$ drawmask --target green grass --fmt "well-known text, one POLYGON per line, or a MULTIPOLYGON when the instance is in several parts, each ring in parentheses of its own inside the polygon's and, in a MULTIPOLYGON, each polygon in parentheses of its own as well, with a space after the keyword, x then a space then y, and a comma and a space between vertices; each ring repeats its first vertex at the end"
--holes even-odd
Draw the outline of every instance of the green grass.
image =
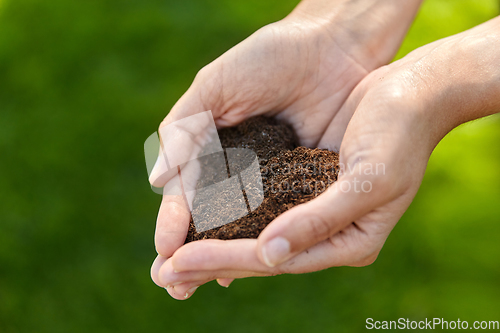
MULTIPOLYGON (((362 332, 366 317, 381 319, 440 317, 451 320, 497 320, 500 307, 500 248, 500 205, 500 121, 497 116, 460 127, 444 139, 432 157, 420 193, 389 238, 376 263, 366 268, 336 268, 312 274, 238 280, 227 290, 212 283, 202 288, 188 302, 177 302, 150 281, 149 268, 154 256, 153 235, 159 199, 148 187, 141 145, 190 83, 197 70, 263 25, 280 19, 290 11, 297 1, 121 0, 78 1, 0 0, 0 332, 195 332, 206 331, 237 332, 285 331, 290 332, 362 332)), ((498 1, 448 0, 427 0, 397 57, 433 40, 465 30, 498 14, 498 1)))

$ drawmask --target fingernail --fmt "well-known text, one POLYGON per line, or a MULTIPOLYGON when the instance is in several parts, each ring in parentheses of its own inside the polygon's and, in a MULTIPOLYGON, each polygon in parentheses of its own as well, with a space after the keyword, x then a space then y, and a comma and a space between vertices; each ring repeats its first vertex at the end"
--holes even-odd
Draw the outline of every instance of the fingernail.
POLYGON ((262 253, 263 258, 267 266, 273 267, 287 260, 290 253, 290 245, 289 241, 282 237, 276 237, 268 242, 263 246, 262 253))
POLYGON ((158 185, 156 186, 160 187, 165 184, 161 184, 162 182, 162 177, 166 175, 166 174, 169 170, 166 161, 165 157, 161 151, 160 152, 156 161, 153 167, 149 176, 149 181, 153 186, 158 185))
POLYGON ((173 287, 182 283, 184 282, 175 282, 171 284, 169 284, 168 283, 167 288, 172 287, 173 287))
POLYGON ((160 161, 162 157, 160 152, 157 158, 155 163, 152 169, 151 170, 149 177, 150 182, 154 182, 158 177, 158 175, 160 167, 160 161))
POLYGON ((217 279, 218 284, 223 287, 228 288, 230 285, 234 280, 230 282, 226 285, 225 285, 221 283, 221 279, 217 279))
POLYGON ((186 295, 183 297, 186 299, 196 291, 196 289, 200 286, 196 286, 194 287, 193 287, 187 290, 186 295))

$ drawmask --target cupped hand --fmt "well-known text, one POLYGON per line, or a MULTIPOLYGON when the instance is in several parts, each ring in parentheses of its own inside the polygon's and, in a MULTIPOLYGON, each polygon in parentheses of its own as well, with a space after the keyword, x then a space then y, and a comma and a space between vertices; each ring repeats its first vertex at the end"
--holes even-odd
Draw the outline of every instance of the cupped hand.
POLYGON ((199 285, 215 279, 225 286, 236 278, 316 271, 335 266, 362 266, 370 264, 375 260, 390 232, 411 203, 421 183, 430 154, 437 143, 449 129, 440 120, 432 108, 435 104, 429 91, 433 91, 435 83, 429 83, 433 66, 445 61, 453 49, 443 40, 418 49, 401 60, 373 71, 355 89, 337 113, 351 119, 345 131, 334 117, 317 145, 324 148, 340 145, 340 160, 342 172, 338 180, 327 191, 308 203, 295 207, 281 215, 270 224, 257 239, 222 240, 206 240, 189 243, 177 250, 170 259, 160 255, 152 266, 152 277, 157 284, 166 287, 172 296, 178 298, 189 297, 199 285))
MULTIPOLYGON (((390 59, 396 51, 409 23, 404 23, 400 29, 387 39, 385 35, 393 23, 386 17, 374 20, 384 29, 373 29, 365 16, 374 16, 373 12, 367 12, 365 7, 355 4, 356 8, 345 9, 353 16, 351 20, 339 10, 335 11, 339 24, 335 24, 335 18, 322 19, 299 9, 283 20, 264 27, 205 67, 199 72, 190 88, 175 105, 159 128, 202 111, 211 110, 217 126, 222 127, 232 126, 250 117, 264 114, 282 119, 293 126, 302 145, 313 147, 319 146, 338 151, 342 138, 353 112, 354 107, 345 107, 346 100, 356 86, 371 70, 390 59), (379 39, 384 46, 380 54, 376 54, 373 46, 379 39), (365 47, 359 43, 361 39, 368 40, 365 47), (370 37, 371 31, 375 31, 380 35, 370 37)), ((152 277, 157 284, 165 287, 174 298, 182 299, 192 294, 192 288, 210 279, 226 276, 230 278, 254 275, 280 274, 279 268, 268 268, 256 256, 257 240, 242 240, 225 244, 205 240, 178 250, 184 243, 189 224, 190 216, 182 195, 164 195, 159 212, 155 234, 155 245, 159 255, 152 268, 152 277), (203 270, 211 275, 190 283, 170 284, 170 278, 158 278, 166 274, 160 272, 174 271, 171 261, 176 258, 185 258, 193 265, 188 269, 203 270), (215 269, 223 261, 226 268, 215 269), (232 245, 237 249, 238 254, 231 252, 232 245), (167 260, 176 252, 176 257, 167 260), (225 254, 219 257, 218 251, 225 254)), ((259 244, 277 232, 290 215, 287 214, 273 223, 274 227, 263 233, 259 244)), ((308 264, 307 268, 302 264, 295 266, 296 272, 320 269, 327 264, 321 261, 308 264)), ((292 253, 298 253, 306 248, 291 247, 292 253)), ((223 279, 219 282, 224 285, 232 280, 223 279)), ((383 7, 382 12, 387 16, 387 8, 383 7)), ((303 260, 309 261, 312 256, 305 256, 303 260)), ((327 195, 334 195, 335 187, 327 195)), ((326 225, 316 225, 320 228, 326 225)), ((295 260, 301 260, 299 255, 295 260)))

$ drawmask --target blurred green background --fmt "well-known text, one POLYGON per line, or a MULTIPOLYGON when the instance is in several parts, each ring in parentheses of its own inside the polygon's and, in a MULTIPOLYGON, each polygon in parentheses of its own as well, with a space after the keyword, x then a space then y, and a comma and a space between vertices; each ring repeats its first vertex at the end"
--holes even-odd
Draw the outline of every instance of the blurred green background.
MULTIPOLYGON (((143 157, 143 141, 152 133, 173 104, 187 88, 198 69, 265 24, 281 19, 296 5, 297 0, 210 1, 206 0, 0 0, 0 332, 258 332, 268 331, 289 332, 363 332, 366 318, 391 321, 401 317, 415 319, 442 317, 448 320, 500 320, 500 121, 497 116, 462 126, 445 138, 432 156, 425 180, 412 206, 391 234, 376 263, 366 268, 335 268, 313 274, 237 280, 226 290, 213 283, 199 289, 192 299, 183 303, 172 299, 149 279, 149 267, 155 256, 153 233, 160 198, 149 189, 143 157)), ((499 14, 498 0, 427 0, 397 57, 421 45, 474 26, 499 14)))

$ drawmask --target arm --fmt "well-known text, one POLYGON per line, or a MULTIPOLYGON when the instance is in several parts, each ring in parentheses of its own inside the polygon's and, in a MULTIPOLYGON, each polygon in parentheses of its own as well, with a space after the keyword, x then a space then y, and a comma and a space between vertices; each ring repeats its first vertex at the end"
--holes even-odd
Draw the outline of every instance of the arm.
POLYGON ((433 112, 428 112, 428 116, 436 122, 436 130, 434 141, 438 141, 451 130, 459 125, 472 120, 494 114, 500 111, 500 16, 470 30, 444 40, 440 47, 443 51, 441 55, 430 56, 428 61, 432 61, 435 65, 426 69, 421 65, 414 66, 413 72, 419 71, 424 85, 427 77, 432 78, 434 82, 432 87, 428 86, 426 98, 433 106, 433 112))

